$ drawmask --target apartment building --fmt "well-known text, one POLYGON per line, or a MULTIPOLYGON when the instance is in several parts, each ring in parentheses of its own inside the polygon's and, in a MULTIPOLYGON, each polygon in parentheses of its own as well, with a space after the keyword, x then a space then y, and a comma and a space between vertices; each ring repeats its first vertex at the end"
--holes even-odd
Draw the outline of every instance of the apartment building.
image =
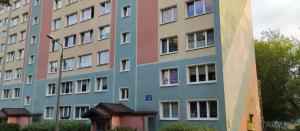
MULTIPOLYGON (((86 117, 92 116, 90 110, 99 107, 107 109, 114 104, 120 104, 113 107, 126 108, 127 113, 133 111, 138 114, 143 114, 144 126, 137 129, 142 130, 156 130, 170 123, 182 122, 195 123, 202 127, 211 126, 219 130, 246 130, 249 120, 253 121, 256 130, 261 130, 261 121, 253 44, 252 43, 252 28, 250 0, 141 0, 14 0, 11 7, 1 7, 0 12, 1 27, 0 32, 0 59, 1 65, 0 108, 26 108, 34 115, 32 121, 45 120, 53 120, 55 116, 55 111, 60 54, 63 48, 61 96, 60 119, 89 121, 86 117), (54 40, 47 38, 48 33, 54 40)), ((94 128, 101 130, 102 126, 98 123, 94 128)))

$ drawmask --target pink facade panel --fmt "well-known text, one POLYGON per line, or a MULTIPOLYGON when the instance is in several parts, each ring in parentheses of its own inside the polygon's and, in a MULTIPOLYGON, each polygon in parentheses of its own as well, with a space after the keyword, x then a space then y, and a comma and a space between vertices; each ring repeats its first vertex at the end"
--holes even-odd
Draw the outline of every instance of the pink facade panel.
POLYGON ((40 39, 38 56, 37 71, 37 77, 36 75, 37 80, 46 79, 48 71, 48 65, 49 47, 50 41, 47 37, 47 36, 51 31, 51 23, 52 13, 48 13, 52 11, 52 7, 53 1, 49 0, 45 0, 43 1, 42 2, 42 11, 41 24, 40 39))
POLYGON ((138 131, 143 131, 145 130, 144 123, 144 117, 142 116, 124 116, 120 118, 120 127, 125 127, 123 128, 129 127, 138 129, 136 130, 138 131))
POLYGON ((110 57, 109 55, 110 60, 109 62, 110 68, 114 68, 114 59, 115 51, 114 53, 115 49, 115 28, 116 24, 115 21, 116 23, 115 17, 116 13, 115 9, 116 11, 116 0, 112 0, 111 3, 112 3, 111 22, 111 34, 110 49, 110 57))
POLYGON ((138 1, 138 16, 137 21, 138 25, 137 30, 137 63, 138 65, 143 64, 153 63, 158 61, 158 43, 157 45, 158 37, 158 0, 140 0, 142 1, 138 1))

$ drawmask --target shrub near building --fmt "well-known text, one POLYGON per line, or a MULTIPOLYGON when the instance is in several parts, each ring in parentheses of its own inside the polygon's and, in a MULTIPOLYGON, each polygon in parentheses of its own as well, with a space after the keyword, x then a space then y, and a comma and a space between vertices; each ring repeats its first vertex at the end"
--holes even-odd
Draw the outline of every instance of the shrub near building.
MULTIPOLYGON (((61 121, 59 127, 61 131, 90 131, 90 124, 87 124, 83 122, 75 121, 61 121)), ((55 122, 53 121, 49 121, 51 122, 34 123, 30 125, 21 130, 24 131, 42 131, 40 130, 47 131, 54 131, 55 127, 55 122)))

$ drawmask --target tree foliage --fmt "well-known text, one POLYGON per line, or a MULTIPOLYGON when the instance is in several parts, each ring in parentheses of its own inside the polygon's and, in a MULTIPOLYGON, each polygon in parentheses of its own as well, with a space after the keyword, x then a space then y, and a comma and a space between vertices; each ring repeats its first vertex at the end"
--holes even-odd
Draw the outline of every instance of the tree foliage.
POLYGON ((5 6, 10 6, 10 0, 0 0, 0 5, 5 6))
POLYGON ((260 82, 262 93, 262 100, 264 117, 266 121, 292 121, 296 120, 300 118, 300 104, 299 100, 300 92, 300 78, 299 74, 300 60, 300 45, 299 41, 294 38, 287 37, 283 35, 277 30, 269 30, 262 33, 263 37, 259 40, 255 40, 255 49, 257 66, 258 78, 260 82))

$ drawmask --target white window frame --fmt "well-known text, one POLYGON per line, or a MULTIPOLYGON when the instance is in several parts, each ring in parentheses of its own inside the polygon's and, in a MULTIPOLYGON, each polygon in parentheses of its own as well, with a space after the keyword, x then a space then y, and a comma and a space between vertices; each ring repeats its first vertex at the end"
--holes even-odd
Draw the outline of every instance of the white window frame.
POLYGON ((54 118, 54 111, 55 113, 54 108, 53 106, 51 107, 45 107, 44 110, 44 119, 49 120, 55 119, 54 118), (51 112, 48 117, 48 110, 46 109, 50 109, 51 111, 51 112))
POLYGON ((66 16, 65 25, 66 27, 71 26, 77 24, 77 18, 78 20, 77 16, 78 18, 78 13, 76 12, 74 13, 72 13, 66 16), (74 18, 74 23, 70 23, 69 17, 74 17, 75 19, 74 18))
MULTIPOLYGON (((91 108, 90 107, 89 105, 77 105, 73 107, 75 108, 74 109, 73 118, 76 120, 86 120, 86 118, 82 118, 80 115, 80 118, 76 118, 76 108, 82 108, 87 107, 89 108, 85 111, 87 111, 91 108)), ((82 112, 78 113, 81 114, 81 113, 82 112)), ((80 109, 80 111, 81 111, 81 110, 80 109)))
POLYGON ((20 98, 21 88, 16 88, 13 89, 12 99, 16 99, 20 98), (19 91, 18 92, 18 96, 16 96, 16 90, 18 89, 19 91))
POLYGON ((86 79, 77 80, 76 82, 75 91, 75 94, 88 93, 90 92, 91 86, 91 79, 88 78, 86 79), (82 87, 82 81, 88 81, 87 87, 85 88, 87 88, 86 91, 82 91, 82 87), (80 80, 81 81, 81 85, 80 85, 79 84, 80 80), (78 91, 78 88, 80 88, 80 91, 78 91), (81 87, 80 87, 78 86, 81 86, 81 87))
POLYGON ((58 30, 61 28, 61 18, 56 18, 58 19, 54 19, 53 22, 53 29, 52 27, 53 31, 58 30))
POLYGON ((119 101, 128 101, 130 96, 130 92, 128 87, 121 87, 119 90, 119 101), (125 94, 124 98, 122 98, 122 90, 125 90, 125 94))
POLYGON ((28 75, 26 79, 26 84, 32 84, 33 79, 33 75, 28 75))
POLYGON ((26 30, 24 30, 20 32, 19 41, 24 41, 26 38, 26 30))
MULTIPOLYGON (((130 71, 130 58, 125 58, 123 59, 121 59, 120 62, 120 72, 126 72, 130 71), (126 60, 128 63, 128 68, 127 70, 124 66, 124 71, 123 68, 122 61, 123 61, 126 60)), ((126 67, 126 64, 125 65, 126 67)))
POLYGON ((81 22, 90 20, 94 18, 94 6, 93 6, 86 8, 82 10, 81 11, 81 15, 80 20, 81 22), (90 11, 90 15, 89 13, 86 14, 86 11, 90 11), (85 15, 89 14, 89 16, 85 16, 85 15))
POLYGON ((62 8, 62 0, 54 0, 53 5, 53 10, 58 10, 62 8))
MULTIPOLYGON (((214 45, 208 45, 208 37, 207 33, 208 34, 207 32, 210 30, 206 30, 204 31, 199 31, 188 33, 187 32, 186 39, 186 50, 189 51, 193 50, 207 48, 216 46, 214 45), (204 33, 205 39, 205 46, 201 47, 197 47, 197 33, 204 33), (194 48, 191 48, 190 50, 189 45, 189 40, 188 36, 192 34, 193 36, 194 34, 194 44, 193 42, 194 48)), ((212 30, 214 31, 213 28, 212 30)))
POLYGON ((124 32, 120 34, 122 35, 120 36, 121 38, 121 43, 120 41, 121 45, 129 44, 131 41, 131 34, 128 30, 128 32, 124 32), (124 36, 125 35, 127 36, 124 36), (126 38, 127 38, 127 39, 126 40, 126 38))
POLYGON ((110 53, 109 50, 102 51, 98 52, 98 59, 97 60, 98 65, 106 65, 109 64, 110 59, 109 56, 111 55, 109 53, 110 53), (101 59, 101 55, 102 53, 107 53, 107 57, 106 60, 103 60, 101 59), (106 61, 106 60, 108 60, 106 61), (104 61, 104 62, 103 62, 104 61))
POLYGON ((186 14, 186 18, 190 18, 194 17, 199 16, 210 13, 214 11, 214 5, 213 7, 214 0, 210 0, 212 1, 212 11, 207 12, 206 9, 206 3, 205 2, 207 1, 203 0, 203 6, 202 4, 203 12, 202 14, 197 14, 196 9, 197 9, 196 5, 196 1, 198 0, 190 0, 192 1, 187 1, 185 5, 186 14), (193 14, 194 12, 193 16, 189 16, 188 13, 188 3, 192 3, 190 2, 194 2, 194 7, 193 5, 194 9, 194 11, 193 14))
POLYGON ((109 83, 109 81, 107 76, 103 76, 101 77, 97 77, 95 80, 95 92, 107 92, 109 87, 108 81, 109 83), (105 91, 103 88, 103 78, 106 78, 107 89, 105 91), (100 86, 99 84, 100 82, 100 86), (99 86, 99 90, 98 88, 99 86))
POLYGON ((164 68, 160 69, 160 78, 159 76, 160 80, 160 86, 163 87, 171 86, 175 86, 179 85, 179 80, 180 82, 179 76, 179 72, 180 74, 179 69, 178 67, 174 67, 172 68, 164 68), (170 74, 170 70, 172 70, 173 69, 177 69, 177 71, 178 75, 177 73, 178 79, 177 77, 178 80, 176 84, 170 84, 171 77, 170 74), (164 70, 168 70, 169 74, 168 72, 169 78, 168 84, 163 84, 163 75, 162 77, 163 73, 162 71, 164 70))
POLYGON ((121 9, 121 16, 122 18, 129 17, 131 14, 131 5, 124 5, 126 6, 122 6, 121 9), (125 12, 125 8, 127 8, 127 13, 125 12))
POLYGON ((78 67, 77 65, 78 69, 83 68, 87 68, 92 67, 93 62, 92 64, 93 60, 92 54, 88 54, 86 55, 82 55, 78 57, 78 67), (91 57, 89 59, 91 60, 87 62, 89 63, 85 63, 83 67, 81 63, 82 63, 82 58, 84 57, 91 57))
POLYGON ((10 89, 3 89, 2 92, 2 99, 10 99, 10 89), (7 97, 6 98, 6 93, 7 93, 7 97), (6 92, 6 91, 7 91, 7 92, 6 92))
POLYGON ((76 45, 76 41, 77 37, 76 39, 76 34, 71 35, 65 37, 65 42, 63 46, 65 47, 63 48, 70 48, 75 46, 76 45), (73 41, 74 39, 73 43, 69 44, 71 43, 68 43, 68 42, 71 37, 73 37, 73 41), (69 46, 66 46, 66 42, 68 45, 69 46), (71 44, 72 44, 72 45, 71 46, 71 44))
POLYGON ((169 101, 160 101, 159 104, 159 112, 160 120, 169 120, 174 121, 179 120, 180 116, 180 109, 179 100, 171 100, 169 101), (169 106, 169 112, 170 110, 169 114, 170 112, 169 116, 171 117, 167 118, 163 117, 163 103, 167 103, 169 106), (178 117, 173 117, 172 115, 173 111, 172 108, 172 104, 170 103, 175 103, 173 102, 177 103, 178 107, 177 106, 178 110, 177 108, 178 112, 178 117))
POLYGON ((75 57, 71 57, 73 58, 69 58, 63 59, 63 62, 62 71, 66 72, 64 71, 70 71, 74 70, 75 66, 74 67, 75 63, 75 57), (71 60, 72 61, 71 66, 71 68, 69 69, 65 68, 65 66, 64 66, 66 61, 68 60, 71 60))
POLYGON ((93 42, 93 36, 94 38, 93 34, 94 36, 93 32, 94 34, 93 29, 91 29, 80 33, 81 39, 80 43, 81 45, 88 44, 93 42), (85 40, 85 35, 89 35, 88 38, 89 36, 89 40, 85 40))
POLYGON ((57 91, 57 84, 55 83, 49 83, 48 85, 47 83, 46 92, 46 96, 55 96, 55 95, 57 91), (54 95, 52 91, 54 90, 54 95), (53 85, 54 85, 54 86, 53 87, 53 85), (53 90, 53 88, 54 88, 54 89, 53 90), (49 93, 49 91, 50 91, 50 92, 49 93))
POLYGON ((6 70, 4 73, 4 81, 9 81, 13 79, 13 70, 6 70))
POLYGON ((177 20, 177 14, 178 16, 177 6, 170 6, 172 7, 165 8, 160 10, 160 23, 161 25, 170 23, 178 21, 177 20), (163 17, 163 12, 165 11, 169 11, 167 10, 172 10, 172 20, 170 21, 164 22, 163 17), (176 12, 176 15, 173 14, 176 12))
POLYGON ((24 105, 30 105, 30 101, 31 97, 29 96, 25 96, 24 99, 24 105))
POLYGON ((209 62, 211 63, 203 63, 199 64, 187 65, 186 68, 186 72, 187 76, 186 74, 187 78, 186 76, 186 82, 188 85, 199 84, 212 83, 216 83, 217 81, 217 64, 213 62, 209 62), (215 66, 215 74, 216 80, 208 80, 208 65, 211 65, 209 64, 214 64, 215 66), (198 66, 205 66, 205 69, 206 81, 199 81, 199 77, 198 72, 199 74, 198 70, 198 66), (196 68, 196 82, 190 82, 190 78, 189 67, 193 67, 195 66, 196 68))
POLYGON ((15 79, 21 79, 22 77, 22 68, 17 68, 15 74, 15 79))
POLYGON ((34 18, 33 16, 32 25, 37 25, 39 21, 39 17, 38 16, 35 16, 34 18))
POLYGON ((104 25, 106 26, 99 27, 99 31, 98 40, 102 40, 109 39, 110 38, 110 34, 111 28, 110 30, 110 25, 104 25), (109 32, 104 32, 107 31, 109 32))
POLYGON ((112 1, 109 0, 105 1, 101 3, 100 4, 99 12, 100 16, 105 15, 111 13, 111 9, 112 7, 111 2, 112 1), (104 4, 104 8, 103 6, 104 4))
POLYGON ((72 107, 71 105, 62 105, 61 107, 60 105, 59 119, 62 120, 67 120, 71 119, 71 115, 72 107), (65 113, 64 109, 67 109, 67 113, 69 116, 69 118, 67 119, 62 119, 61 112, 64 117, 65 113))
POLYGON ((162 38, 160 41, 160 54, 161 56, 164 55, 174 54, 179 52, 179 48, 178 37, 176 36, 170 36, 172 37, 162 38), (177 51, 170 52, 170 39, 172 39, 175 38, 177 39, 177 51), (163 53, 163 42, 161 41, 166 40, 167 40, 167 52, 165 53, 163 53))
POLYGON ((35 55, 31 55, 29 58, 28 63, 30 65, 35 63, 35 55))
POLYGON ((13 50, 12 52, 8 52, 6 58, 6 62, 8 63, 14 61, 15 57, 15 52, 13 50))
POLYGON ((217 121, 219 118, 220 113, 219 112, 219 103, 218 99, 190 99, 186 100, 186 102, 187 120, 197 120, 212 121, 217 121), (208 102, 209 101, 216 101, 217 105, 217 118, 210 118, 210 108, 208 102), (190 102, 197 102, 197 118, 191 118, 190 115, 190 102), (200 107, 199 103, 201 102, 206 102, 207 114, 207 118, 204 118, 200 117, 200 107))
MULTIPOLYGON (((61 83, 61 91, 60 89, 61 95, 68 95, 73 93, 74 91, 74 84, 75 86, 74 81, 65 81, 61 83), (72 85, 69 93, 67 93, 63 92, 63 87, 66 86, 66 83, 71 83, 72 85)), ((76 86, 75 87, 76 89, 76 86)))

